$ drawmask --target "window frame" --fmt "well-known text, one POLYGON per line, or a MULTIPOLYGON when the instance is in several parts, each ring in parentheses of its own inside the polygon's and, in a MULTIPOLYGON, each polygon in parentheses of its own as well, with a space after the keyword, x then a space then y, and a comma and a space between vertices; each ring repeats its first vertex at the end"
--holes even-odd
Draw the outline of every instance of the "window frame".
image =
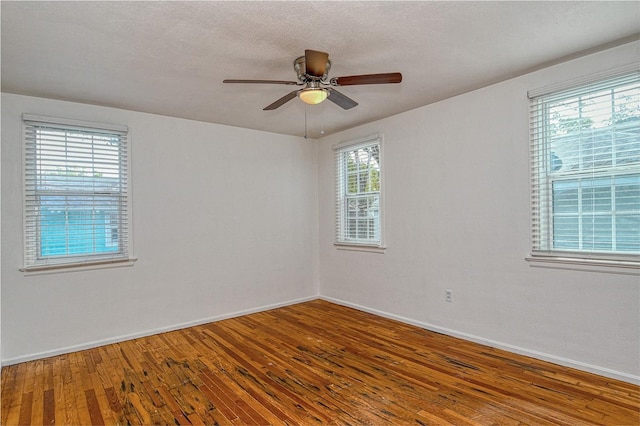
MULTIPOLYGON (((27 275, 122 266, 131 266, 136 259, 132 255, 132 228, 130 147, 129 128, 123 125, 107 124, 24 113, 22 117, 23 135, 22 139, 23 149, 22 171, 23 175, 23 267, 19 269, 27 275), (92 190, 74 190, 70 188, 38 189, 38 182, 42 175, 38 163, 38 145, 43 143, 51 147, 54 139, 42 140, 34 133, 40 128, 51 129, 52 133, 58 129, 66 137, 69 132, 76 132, 92 140, 87 145, 93 153, 96 146, 94 138, 113 137, 118 139, 117 158, 117 190, 103 188, 94 186, 92 190), (105 238, 104 244, 107 250, 101 252, 96 248, 98 243, 93 241, 94 246, 92 251, 84 251, 80 253, 43 254, 41 234, 41 202, 39 198, 43 196, 68 197, 87 197, 94 203, 96 198, 101 199, 98 205, 92 205, 91 225, 104 222, 104 231, 92 230, 93 238, 105 238), (108 241, 106 233, 107 229, 113 237, 113 213, 117 214, 117 250, 113 250, 113 240, 108 241), (99 219, 92 215, 99 211, 93 209, 102 207, 104 217, 99 219), (105 209, 109 204, 108 198, 114 200, 115 210, 105 209)), ((70 165, 80 164, 81 154, 76 154, 68 161, 66 157, 59 162, 70 165)), ((65 198, 63 206, 66 218, 73 210, 65 198)), ((88 163, 95 167, 99 160, 92 158, 88 163)), ((70 249, 68 241, 64 243, 66 251, 70 249)), ((50 155, 48 161, 54 161, 50 155)))
MULTIPOLYGON (((640 77, 640 64, 631 64, 624 67, 531 91, 527 94, 530 100, 530 146, 531 222, 530 231, 531 235, 530 254, 526 259, 536 266, 551 266, 585 267, 590 270, 597 270, 636 274, 640 274, 640 254, 635 252, 584 250, 561 249, 554 246, 554 218, 563 215, 554 209, 553 201, 554 182, 576 182, 579 198, 584 190, 582 183, 585 179, 590 179, 594 189, 598 179, 606 178, 611 180, 611 184, 602 188, 610 188, 611 204, 615 198, 615 180, 627 176, 635 176, 640 173, 640 166, 634 163, 630 167, 613 164, 597 171, 581 169, 577 172, 553 175, 550 142, 546 128, 550 124, 546 101, 563 95, 569 98, 583 96, 601 91, 603 87, 611 87, 614 82, 629 75, 631 84, 637 84, 640 77)), ((622 216, 628 213, 620 213, 612 207, 612 212, 609 216, 613 223, 618 215, 622 216)), ((577 215, 582 215, 583 206, 579 203, 577 215)), ((584 237, 582 233, 578 238, 579 245, 584 237)), ((597 217, 595 206, 591 216, 597 217)), ((615 238, 611 237, 611 244, 615 245, 615 238)), ((578 223, 582 223, 583 218, 579 216, 578 223)))
POLYGON ((335 201, 335 225, 334 246, 338 249, 383 253, 386 248, 385 243, 384 216, 384 146, 382 134, 374 134, 369 136, 340 143, 333 146, 334 153, 335 201), (378 156, 377 163, 379 190, 358 192, 351 195, 347 194, 348 174, 345 170, 345 154, 352 151, 377 145, 378 156), (346 216, 348 200, 377 196, 377 226, 378 238, 348 238, 345 233, 348 222, 346 216))

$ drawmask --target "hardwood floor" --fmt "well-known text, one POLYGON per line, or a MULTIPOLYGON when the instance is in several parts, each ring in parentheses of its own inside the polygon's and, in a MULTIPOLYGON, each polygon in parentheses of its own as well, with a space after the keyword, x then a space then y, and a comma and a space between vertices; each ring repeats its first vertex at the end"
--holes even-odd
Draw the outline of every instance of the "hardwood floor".
POLYGON ((2 424, 69 424, 78 425, 119 424, 174 424, 294 425, 340 424, 363 425, 406 424, 415 425, 566 424, 640 425, 640 387, 468 342, 319 300, 55 357, 4 367, 2 371, 2 424))

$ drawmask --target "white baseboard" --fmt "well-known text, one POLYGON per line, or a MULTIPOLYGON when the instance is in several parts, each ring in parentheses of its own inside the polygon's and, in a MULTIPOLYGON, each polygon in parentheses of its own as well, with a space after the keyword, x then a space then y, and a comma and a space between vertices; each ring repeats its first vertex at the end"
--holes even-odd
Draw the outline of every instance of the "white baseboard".
POLYGON ((269 310, 314 300, 320 299, 395 320, 439 333, 519 354, 611 378, 635 384, 640 385, 640 376, 637 376, 582 362, 516 346, 441 327, 371 308, 334 298, 318 295, 307 297, 215 316, 136 333, 59 348, 52 350, 2 360, 2 366, 15 364, 45 358, 92 348, 176 330, 269 310))
POLYGON ((53 350, 30 354, 2 360, 1 364, 2 366, 15 364, 64 354, 121 342, 137 338, 149 336, 166 332, 173 331, 190 327, 255 313, 292 305, 318 299, 319 295, 315 295, 304 298, 296 299, 278 303, 220 315, 182 323, 169 326, 153 329, 126 335, 116 336, 111 338, 100 340, 59 348, 53 350))
POLYGON ((492 340, 446 328, 441 327, 393 314, 337 299, 320 295, 320 298, 329 302, 349 307, 383 317, 395 320, 422 328, 428 330, 477 343, 522 355, 564 366, 584 371, 638 385, 640 385, 640 377, 630 374, 613 370, 607 368, 589 364, 574 360, 545 353, 520 347, 505 343, 492 340))

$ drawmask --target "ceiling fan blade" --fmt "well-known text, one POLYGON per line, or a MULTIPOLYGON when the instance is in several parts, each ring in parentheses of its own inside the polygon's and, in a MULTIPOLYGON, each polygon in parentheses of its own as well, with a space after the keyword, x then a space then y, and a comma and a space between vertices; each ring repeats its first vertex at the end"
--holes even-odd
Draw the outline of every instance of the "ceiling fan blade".
POLYGON ((332 88, 328 88, 329 94, 327 99, 346 110, 354 107, 359 104, 353 100, 340 92, 332 88))
POLYGON ((264 108, 263 110, 272 110, 276 109, 284 104, 289 101, 293 99, 297 96, 298 90, 291 92, 264 108))
POLYGON ((328 53, 321 52, 312 50, 305 50, 305 60, 306 74, 317 77, 322 77, 326 72, 326 68, 328 61, 328 53))
POLYGON ((265 84, 275 84, 294 85, 298 85, 299 83, 292 81, 269 80, 254 80, 232 79, 226 79, 222 81, 224 82, 222 83, 249 83, 254 84, 252 83, 265 84))
POLYGON ((400 83, 402 80, 402 74, 398 72, 394 73, 388 73, 374 74, 350 76, 336 77, 331 79, 331 84, 338 86, 356 85, 379 84, 400 83))

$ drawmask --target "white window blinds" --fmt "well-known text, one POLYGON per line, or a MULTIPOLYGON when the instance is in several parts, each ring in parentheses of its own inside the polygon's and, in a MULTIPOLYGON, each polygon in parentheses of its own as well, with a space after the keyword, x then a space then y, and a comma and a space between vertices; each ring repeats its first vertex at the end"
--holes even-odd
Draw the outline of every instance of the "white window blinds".
POLYGON ((640 74, 636 66, 634 71, 625 70, 624 74, 603 78, 575 87, 558 90, 532 97, 530 110, 531 218, 532 255, 557 255, 582 258, 637 260, 640 253, 640 74))
POLYGON ((381 205, 381 183, 382 179, 381 160, 382 153, 380 137, 375 136, 335 147, 336 180, 336 233, 335 238, 336 244, 348 244, 378 246, 382 246, 381 205))
POLYGON ((112 261, 128 259, 129 235, 127 130, 125 126, 105 125, 23 114, 25 140, 24 199, 25 270, 112 261))

